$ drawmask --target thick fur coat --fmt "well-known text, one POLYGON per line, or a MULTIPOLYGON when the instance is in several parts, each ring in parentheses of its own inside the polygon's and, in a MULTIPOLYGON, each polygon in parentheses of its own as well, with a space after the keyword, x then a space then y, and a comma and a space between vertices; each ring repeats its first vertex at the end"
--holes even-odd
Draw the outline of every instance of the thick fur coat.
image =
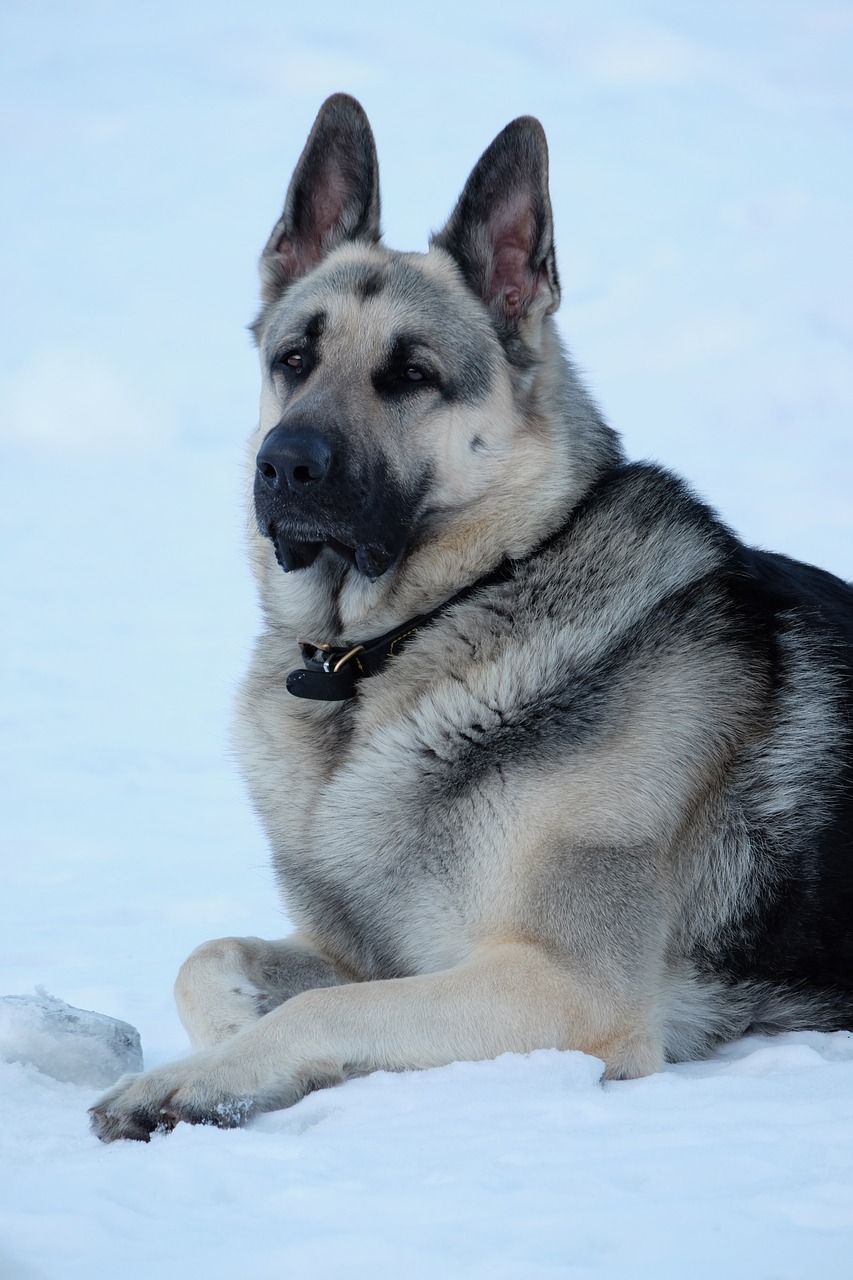
POLYGON ((203 944, 182 967, 175 993, 196 1053, 185 1061, 119 1083, 92 1111, 101 1138, 140 1137, 183 1120, 227 1125, 295 1101, 308 1090, 376 1069, 406 1069, 552 1046, 599 1055, 609 1078, 637 1077, 753 1029, 853 1027, 852 751, 853 589, 823 571, 745 547, 680 480, 659 467, 628 463, 562 350, 552 316, 559 303, 544 133, 532 118, 512 122, 479 160, 450 219, 425 254, 396 253, 380 243, 378 169, 371 130, 358 103, 339 94, 321 108, 262 259, 263 308, 254 326, 262 369, 261 421, 251 443, 251 552, 265 620, 238 702, 238 741, 248 787, 269 836, 276 875, 297 933, 280 942, 232 938, 203 944), (325 701, 324 655, 354 674, 349 695, 325 701), (378 671, 366 670, 358 651, 387 632, 396 634, 378 671), (294 697, 287 678, 306 661, 319 696, 294 697))

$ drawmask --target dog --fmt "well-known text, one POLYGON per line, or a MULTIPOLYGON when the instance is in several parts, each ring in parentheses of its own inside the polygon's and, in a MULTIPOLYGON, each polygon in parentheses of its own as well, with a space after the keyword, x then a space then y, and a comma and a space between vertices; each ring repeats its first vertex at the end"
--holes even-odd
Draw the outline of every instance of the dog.
POLYGON ((352 1076, 553 1047, 599 1056, 607 1080, 643 1076, 748 1032, 853 1027, 853 749, 853 587, 819 569, 745 546, 679 479, 656 465, 629 463, 561 347, 553 317, 560 300, 543 128, 531 117, 511 122, 479 159, 449 220, 424 254, 395 252, 381 244, 377 152, 366 114, 351 96, 335 95, 321 107, 261 261, 263 304, 254 326, 262 372, 261 422, 251 442, 251 552, 265 623, 238 699, 237 734, 245 778, 271 843, 275 872, 297 932, 281 941, 232 937, 203 944, 184 963, 175 985, 178 1008, 195 1052, 186 1060, 121 1080, 91 1111, 100 1138, 142 1140, 181 1121, 231 1126, 352 1076))

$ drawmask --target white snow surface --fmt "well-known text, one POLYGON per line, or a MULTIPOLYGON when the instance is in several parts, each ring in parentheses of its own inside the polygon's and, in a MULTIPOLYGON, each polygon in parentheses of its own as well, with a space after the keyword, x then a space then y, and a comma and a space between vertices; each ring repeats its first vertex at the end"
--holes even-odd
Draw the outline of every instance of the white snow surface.
MULTIPOLYGON (((180 960, 206 937, 286 932, 263 845, 228 750, 229 703, 257 622, 244 548, 243 442, 253 425, 257 388, 247 324, 256 306, 255 259, 277 214, 292 167, 322 98, 342 88, 361 98, 378 134, 388 243, 418 249, 445 217, 480 151, 515 114, 538 114, 549 134, 566 340, 632 455, 657 457, 687 476, 745 538, 852 576, 853 351, 853 8, 831 0, 719 0, 714 6, 651 0, 401 5, 325 3, 7 0, 0 9, 0 91, 5 199, 0 203, 0 419, 2 860, 0 994, 32 992, 41 983, 64 1000, 135 1024, 150 1067, 187 1051, 170 991, 180 960)), ((647 1080, 602 1086, 596 1060, 554 1051, 355 1081, 233 1132, 181 1126, 171 1136, 104 1147, 88 1133, 86 1110, 96 1091, 50 1078, 30 1063, 0 1063, 0 1279, 26 1280, 331 1277, 562 1277, 760 1280, 850 1276, 853 1252, 853 1036, 844 1032, 739 1041, 707 1062, 675 1066, 647 1080)))

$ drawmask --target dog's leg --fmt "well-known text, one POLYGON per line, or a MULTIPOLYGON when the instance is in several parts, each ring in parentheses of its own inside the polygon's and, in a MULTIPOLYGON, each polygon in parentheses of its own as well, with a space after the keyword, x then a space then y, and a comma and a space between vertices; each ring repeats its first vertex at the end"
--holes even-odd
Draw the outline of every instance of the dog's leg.
POLYGON ((305 937, 295 934, 284 940, 272 942, 253 937, 219 939, 204 943, 191 954, 181 967, 175 985, 175 997, 179 1014, 194 1050, 211 1048, 257 1022, 259 1018, 292 997, 306 990, 330 986, 349 981, 332 963, 317 953, 305 937))
POLYGON ((291 1105, 313 1088, 378 1069, 395 1070, 435 1066, 454 1061, 492 1058, 506 1051, 530 1051, 541 1047, 578 1048, 605 1057, 609 1076, 642 1075, 662 1066, 662 1048, 652 1020, 613 993, 582 983, 540 947, 521 943, 496 945, 465 966, 435 974, 314 989, 287 1000, 261 1020, 218 1045, 184 1061, 120 1082, 93 1109, 93 1128, 106 1142, 120 1137, 145 1138, 157 1127, 171 1127, 180 1120, 229 1126, 241 1123, 252 1114, 291 1105))

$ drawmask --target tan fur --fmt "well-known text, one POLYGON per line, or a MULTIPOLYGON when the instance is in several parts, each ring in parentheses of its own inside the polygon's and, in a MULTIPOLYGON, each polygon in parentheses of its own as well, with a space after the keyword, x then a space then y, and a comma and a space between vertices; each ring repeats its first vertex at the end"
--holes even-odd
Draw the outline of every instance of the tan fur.
POLYGON ((265 307, 256 325, 262 374, 260 424, 249 445, 249 548, 265 621, 237 700, 236 737, 244 775, 273 852, 274 868, 297 932, 282 941, 232 937, 202 944, 182 966, 174 994, 195 1055, 116 1086, 93 1110, 100 1137, 140 1137, 183 1120, 227 1125, 296 1101, 308 1090, 376 1069, 401 1070, 555 1046, 600 1056, 609 1079, 639 1076, 745 1030, 762 1009, 784 1019, 796 1003, 784 992, 729 979, 704 961, 755 907, 776 872, 767 850, 789 850, 811 835, 807 806, 844 730, 833 676, 793 640, 790 620, 756 619, 733 537, 673 476, 650 466, 629 467, 562 352, 551 314, 559 302, 542 127, 524 118, 507 127, 477 165, 451 218, 426 255, 399 254, 378 245, 378 191, 372 135, 358 103, 338 94, 318 116, 262 261, 265 307), (299 642, 348 646, 369 641, 439 607, 345 703, 303 700, 286 691, 286 677, 303 662, 299 642), (373 572, 362 553, 386 544, 398 549, 373 572))

